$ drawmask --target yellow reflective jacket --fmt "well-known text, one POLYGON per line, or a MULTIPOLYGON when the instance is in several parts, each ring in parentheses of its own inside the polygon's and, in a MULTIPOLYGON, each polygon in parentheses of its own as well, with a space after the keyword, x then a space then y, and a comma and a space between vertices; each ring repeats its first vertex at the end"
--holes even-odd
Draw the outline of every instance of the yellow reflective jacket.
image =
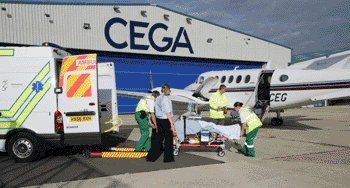
POLYGON ((241 107, 241 110, 240 108, 239 113, 243 112, 247 112, 246 121, 247 126, 246 130, 246 134, 247 134, 253 130, 258 127, 261 127, 262 125, 262 123, 256 114, 249 109, 247 108, 241 107))
POLYGON ((225 118, 224 113, 222 108, 225 107, 227 107, 228 103, 228 99, 226 98, 225 94, 221 94, 219 90, 216 91, 218 92, 213 93, 209 101, 210 109, 210 118, 218 119, 222 119, 225 118), (221 108, 218 112, 218 106, 222 107, 221 108))
POLYGON ((149 109, 148 105, 146 101, 149 99, 153 99, 153 97, 151 96, 148 96, 144 97, 140 100, 138 104, 135 112, 138 112, 143 110, 146 111, 147 115, 149 111, 149 109))

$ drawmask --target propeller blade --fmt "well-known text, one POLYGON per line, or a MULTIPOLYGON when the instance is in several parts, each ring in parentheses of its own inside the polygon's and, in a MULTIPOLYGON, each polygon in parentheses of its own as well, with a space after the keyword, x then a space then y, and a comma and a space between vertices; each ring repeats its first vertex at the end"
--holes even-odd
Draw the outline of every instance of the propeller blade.
POLYGON ((150 72, 150 89, 153 90, 153 82, 151 70, 150 72))

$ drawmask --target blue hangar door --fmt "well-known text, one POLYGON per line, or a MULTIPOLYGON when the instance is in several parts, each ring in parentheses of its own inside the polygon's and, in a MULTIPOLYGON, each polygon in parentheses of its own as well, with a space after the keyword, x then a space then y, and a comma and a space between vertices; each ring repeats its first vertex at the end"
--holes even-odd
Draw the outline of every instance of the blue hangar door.
MULTIPOLYGON (((237 66, 241 69, 261 68, 261 64, 241 62, 216 62, 214 61, 208 62, 191 59, 187 59, 187 61, 177 60, 171 60, 144 58, 136 58, 114 57, 98 56, 98 62, 114 62, 116 78, 116 88, 119 90, 143 92, 146 92, 150 90, 150 72, 152 73, 153 87, 161 87, 162 84, 167 83, 169 84, 171 88, 182 89, 194 82, 195 82, 199 75, 202 73, 210 71, 231 70, 237 66)), ((135 112, 139 99, 123 97, 117 97, 118 103, 118 113, 135 112)))

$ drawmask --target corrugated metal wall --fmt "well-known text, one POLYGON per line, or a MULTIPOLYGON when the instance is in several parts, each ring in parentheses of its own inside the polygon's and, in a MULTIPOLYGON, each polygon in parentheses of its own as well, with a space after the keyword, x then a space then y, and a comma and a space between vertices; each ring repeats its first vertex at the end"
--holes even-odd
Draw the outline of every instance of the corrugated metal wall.
POLYGON ((163 7, 147 5, 118 5, 119 12, 114 11, 114 5, 60 4, 49 3, 45 4, 34 4, 15 2, 17 3, 0 3, 7 10, 1 10, 1 29, 0 42, 7 43, 35 45, 39 45, 45 42, 51 42, 67 48, 83 49, 144 54, 163 55, 170 56, 221 59, 243 61, 267 62, 272 60, 272 67, 286 67, 291 58, 291 49, 284 46, 236 31, 186 15, 169 10, 163 7), (164 51, 157 51, 154 46, 164 47, 168 44, 167 40, 172 40, 170 48, 164 51), (126 41, 127 47, 118 49, 112 46, 110 41, 120 44, 126 41), (187 47, 179 46, 175 48, 174 45, 177 38, 179 43, 191 45, 193 52, 187 47), (121 23, 114 23, 107 27, 108 23, 115 18, 125 21, 125 26, 121 23), (164 27, 155 29, 154 34, 150 34, 151 29, 155 24, 159 24, 164 27), (90 29, 83 29, 84 23, 90 24, 90 29), (139 49, 141 44, 149 48, 146 50, 139 49), (141 16, 141 11, 146 11, 146 16, 141 16), (164 19, 164 15, 169 15, 169 20, 164 19), (110 35, 111 40, 108 42, 106 35, 110 35), (186 18, 191 18, 191 21, 187 22, 186 18), (136 46, 132 47, 133 39, 136 46), (213 42, 207 42, 210 37, 213 42), (151 40, 155 41, 153 46, 151 40), (188 35, 188 41, 185 40, 188 35), (133 37, 129 37, 132 33, 133 37))

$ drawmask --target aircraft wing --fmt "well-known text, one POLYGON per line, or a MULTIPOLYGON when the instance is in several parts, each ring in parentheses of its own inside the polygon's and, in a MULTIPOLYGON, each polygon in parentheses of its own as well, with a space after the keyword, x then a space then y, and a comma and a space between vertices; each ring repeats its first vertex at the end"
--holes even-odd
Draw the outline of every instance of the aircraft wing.
POLYGON ((341 98, 350 97, 350 89, 345 89, 341 91, 340 91, 327 94, 323 95, 321 95, 311 98, 312 101, 318 101, 330 99, 337 99, 341 98))
POLYGON ((117 96, 119 96, 131 98, 138 98, 140 99, 146 96, 152 95, 150 93, 136 92, 131 91, 127 91, 117 90, 117 96))
MULTIPOLYGON (((188 105, 186 104, 191 103, 199 105, 209 105, 208 101, 205 101, 198 98, 192 96, 193 94, 193 92, 184 90, 177 89, 173 89, 173 87, 171 90, 170 99, 178 104, 182 104, 181 103, 188 105)), ((137 92, 131 91, 127 91, 117 90, 117 96, 120 96, 132 98, 139 98, 139 99, 146 96, 151 95, 150 93, 137 92)), ((160 91, 160 88, 156 88, 153 90, 157 90, 160 91)))

